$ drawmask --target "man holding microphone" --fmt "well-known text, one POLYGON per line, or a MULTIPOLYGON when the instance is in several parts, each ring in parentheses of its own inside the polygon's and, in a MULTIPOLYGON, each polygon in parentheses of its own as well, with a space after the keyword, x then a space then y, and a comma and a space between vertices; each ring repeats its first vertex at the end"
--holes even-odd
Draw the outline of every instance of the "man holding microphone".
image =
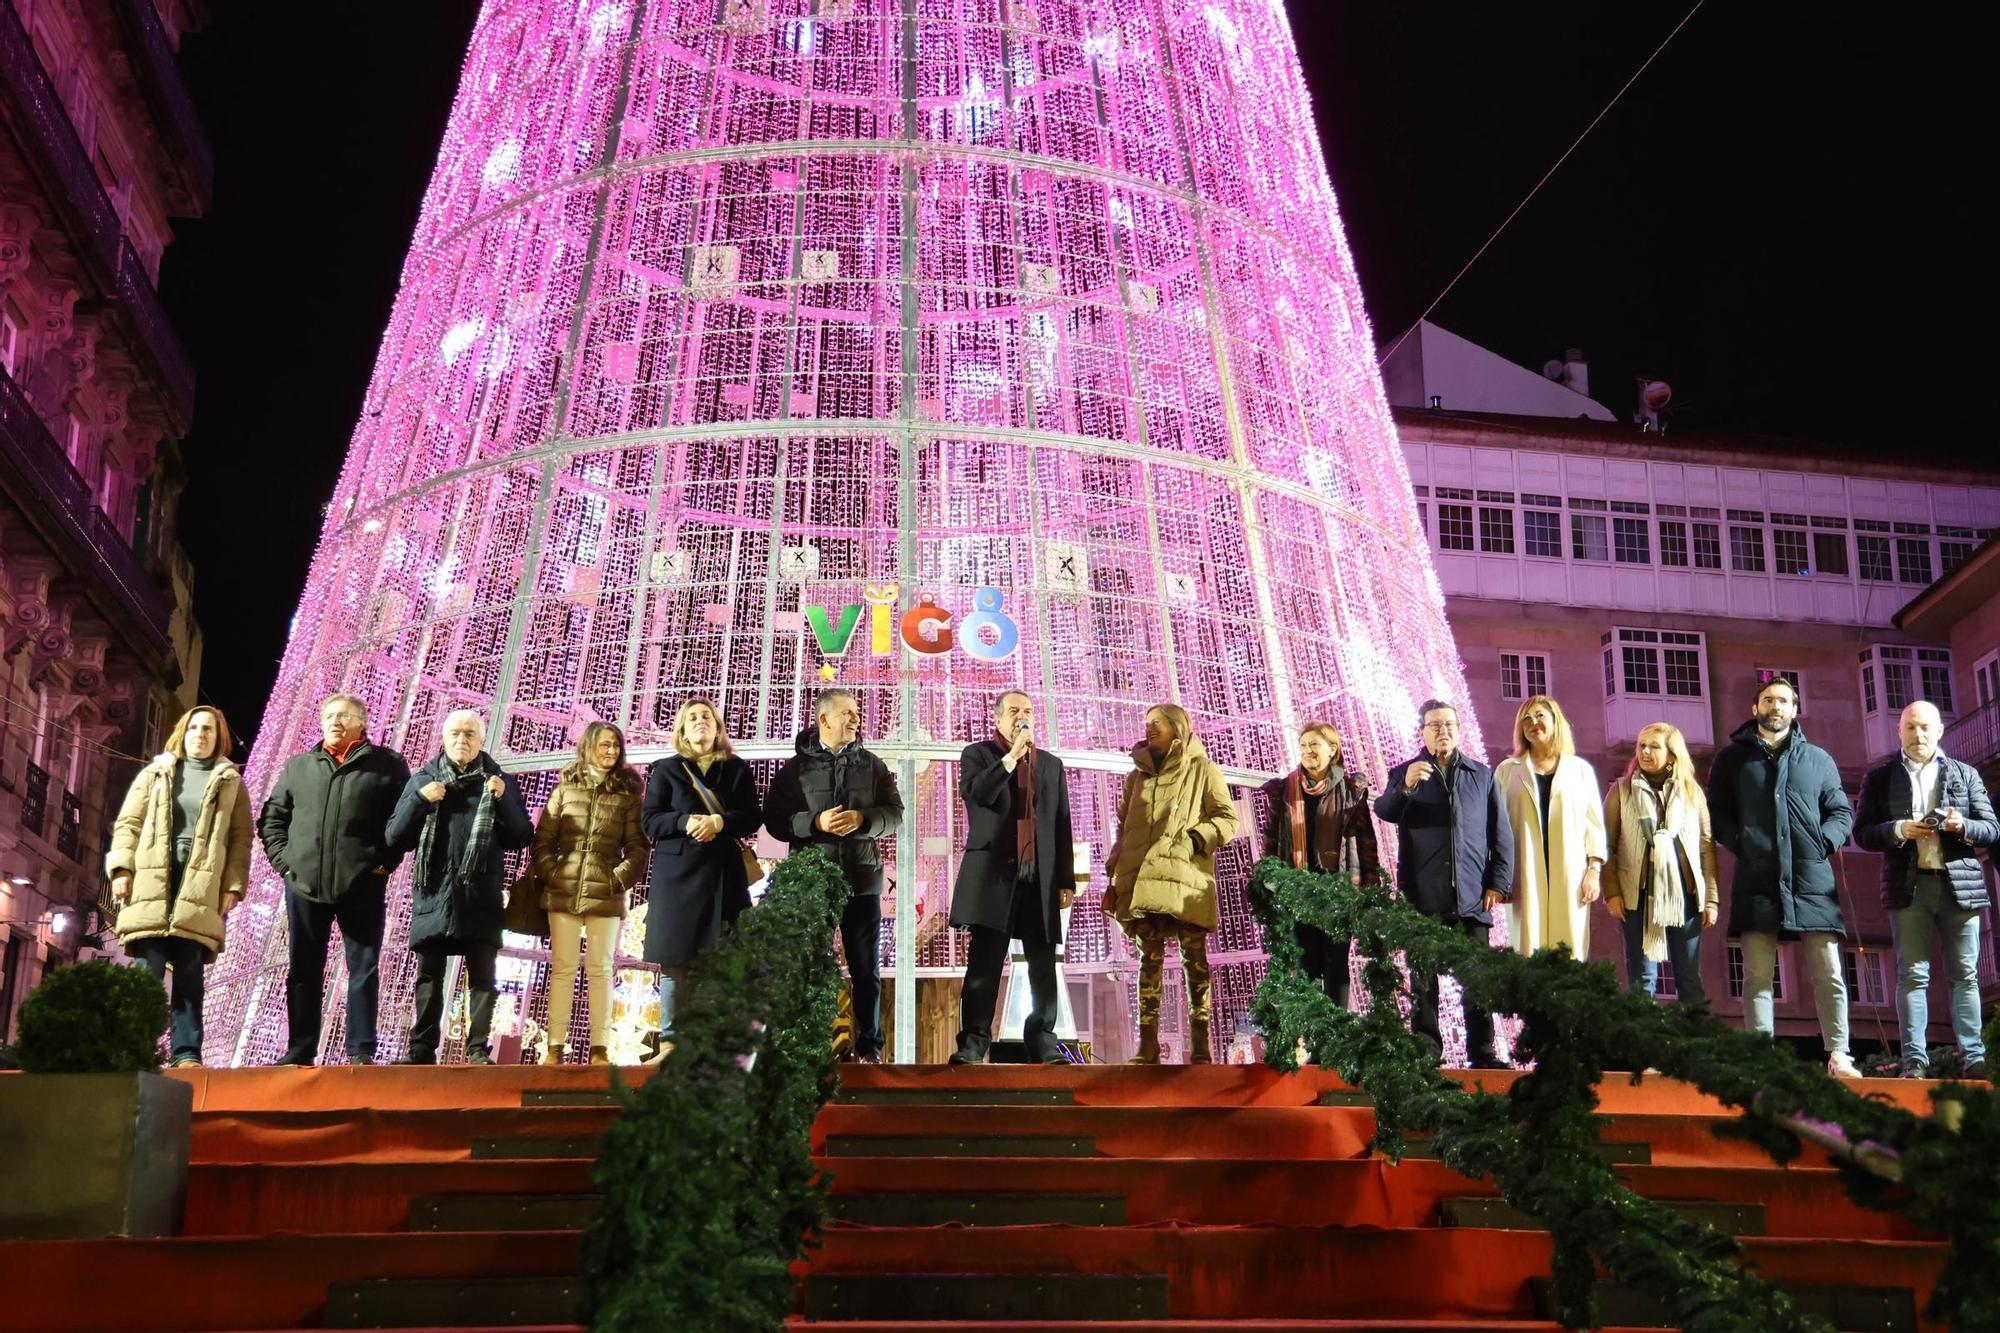
MULTIPOLYGON (((1487 945, 1493 907, 1508 900, 1513 879, 1514 839, 1491 768, 1458 751, 1459 731, 1455 707, 1440 700, 1427 700, 1420 709, 1424 753, 1391 770, 1383 794, 1375 800, 1375 814, 1398 827, 1397 881, 1400 895, 1422 913, 1459 928, 1482 947, 1487 945)), ((1413 977, 1412 1029, 1443 1050, 1439 1018, 1439 977, 1413 977)), ((1494 1052, 1491 1014, 1468 1001, 1465 1005, 1468 1063, 1473 1068, 1503 1067, 1494 1052)))
POLYGON ((1033 703, 1025 693, 1010 690, 997 701, 995 737, 966 746, 959 761, 960 791, 967 810, 968 841, 954 887, 950 922, 970 931, 970 949, 961 998, 961 1028, 951 1064, 982 1064, 990 1046, 1001 971, 1011 939, 1023 941, 1033 1002, 1023 1031, 1030 1060, 1051 1063, 1064 1060, 1054 1032, 1059 1013, 1055 949, 1062 938, 1062 913, 1075 897, 1071 823, 1062 762, 1033 744, 1033 703))

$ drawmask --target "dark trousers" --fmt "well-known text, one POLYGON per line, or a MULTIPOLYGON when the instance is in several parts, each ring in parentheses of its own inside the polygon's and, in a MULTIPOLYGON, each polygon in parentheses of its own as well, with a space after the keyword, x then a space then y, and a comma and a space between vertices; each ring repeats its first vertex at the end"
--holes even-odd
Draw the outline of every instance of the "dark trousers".
MULTIPOLYGON (((971 1062, 983 1062, 990 1048, 1002 968, 1012 939, 1010 932, 971 925, 968 962, 961 993, 961 1029, 958 1035, 958 1055, 971 1062)), ((1059 1015, 1055 945, 1043 940, 1023 940, 1032 1003, 1024 1028, 1024 1039, 1030 1060, 1040 1062, 1062 1062, 1063 1056, 1054 1034, 1059 1015)))
MULTIPOLYGON (((448 962, 453 953, 441 944, 429 944, 415 949, 420 961, 415 988, 416 1013, 409 1040, 409 1057, 413 1062, 434 1063, 441 1045, 448 962)), ((464 1047, 469 1054, 486 1048, 497 994, 496 971, 498 945, 475 944, 463 946, 469 998, 469 1021, 464 1047)))
MULTIPOLYGON (((1428 1038, 1442 1050, 1443 1044, 1439 1021, 1440 988, 1438 975, 1413 977, 1412 1031, 1428 1038)), ((1492 1014, 1467 1000, 1464 1004, 1468 1062, 1474 1066, 1497 1064, 1493 1043, 1492 1014)), ((1461 930, 1480 948, 1488 947, 1489 926, 1471 919, 1458 919, 1445 922, 1461 930)))
POLYGON ((1351 939, 1343 937, 1337 940, 1314 927, 1299 924, 1296 930, 1296 937, 1302 951, 1302 965, 1306 975, 1320 982, 1324 993, 1341 1009, 1349 1006, 1351 939))
POLYGON ((881 900, 879 894, 851 894, 843 910, 840 929, 849 976, 852 1000, 854 1053, 857 1057, 880 1056, 884 1045, 881 1012, 880 949, 881 900))
MULTIPOLYGON (((1684 1006, 1707 1008, 1708 1004, 1700 968, 1700 947, 1703 924, 1698 906, 1684 907, 1687 916, 1682 926, 1665 928, 1665 938, 1678 1000, 1684 1006)), ((1644 907, 1628 909, 1622 926, 1627 950, 1627 983, 1630 990, 1642 990, 1649 998, 1656 995, 1660 963, 1644 956, 1644 907)))
POLYGON ((164 984, 168 967, 173 971, 170 1006, 171 1060, 201 1059, 203 1043, 203 1008, 208 950, 200 941, 179 937, 154 937, 132 942, 125 950, 164 984))
POLYGON ((285 894, 289 944, 289 969, 286 983, 288 1043, 282 1062, 310 1066, 318 1056, 327 953, 336 922, 341 933, 347 977, 345 1021, 345 1048, 349 1064, 364 1064, 373 1061, 376 1049, 378 964, 386 914, 385 893, 380 890, 356 892, 333 904, 311 901, 288 885, 285 894))

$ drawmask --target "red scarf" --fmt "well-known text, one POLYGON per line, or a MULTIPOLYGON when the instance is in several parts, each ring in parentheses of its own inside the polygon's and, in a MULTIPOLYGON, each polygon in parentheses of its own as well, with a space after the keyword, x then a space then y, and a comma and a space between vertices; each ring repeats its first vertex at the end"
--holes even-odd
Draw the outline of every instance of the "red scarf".
MULTIPOLYGON (((1017 786, 1017 867, 1034 864, 1037 856, 1036 845, 1035 789, 1034 764, 1036 751, 1030 746, 1017 762, 1014 774, 1017 786)), ((1004 736, 996 736, 1004 754, 1012 749, 1012 741, 1004 736)))
POLYGON ((356 736, 337 749, 331 746, 323 746, 328 754, 334 761, 336 768, 344 764, 363 742, 364 737, 356 736))
POLYGON ((1324 800, 1329 787, 1329 779, 1323 778, 1316 786, 1306 783, 1302 767, 1298 767, 1289 774, 1286 781, 1286 798, 1291 834, 1291 861, 1295 869, 1307 869, 1307 844, 1304 795, 1308 791, 1324 800))

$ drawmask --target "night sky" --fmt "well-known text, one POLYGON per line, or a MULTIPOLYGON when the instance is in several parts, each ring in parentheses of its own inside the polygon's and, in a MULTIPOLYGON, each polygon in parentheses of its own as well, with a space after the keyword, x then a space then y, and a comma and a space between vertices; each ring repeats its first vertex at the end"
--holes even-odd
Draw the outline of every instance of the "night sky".
MULTIPOLYGON (((1973 415, 1987 377, 1980 334, 1948 333, 1973 321, 1992 265, 1974 235, 1975 129, 1991 117, 1975 100, 1974 40, 1949 9, 1855 10, 1716 2, 1705 6, 1438 309, 1432 320, 1532 368, 1576 345, 1591 361, 1593 396, 1627 414, 1636 372, 1673 382, 1680 427, 1752 431, 1957 458, 1991 473, 1991 429, 1973 415)), ((388 313, 477 6, 460 0, 349 0, 337 12, 255 0, 213 0, 211 26, 184 45, 184 65, 218 152, 217 193, 209 218, 180 225, 161 283, 201 373, 181 534, 197 570, 197 610, 207 638, 201 690, 245 734, 255 730, 388 313)), ((1531 6, 1290 0, 1324 145, 1377 335, 1385 343, 1406 329, 1689 8, 1687 4, 1531 6)))

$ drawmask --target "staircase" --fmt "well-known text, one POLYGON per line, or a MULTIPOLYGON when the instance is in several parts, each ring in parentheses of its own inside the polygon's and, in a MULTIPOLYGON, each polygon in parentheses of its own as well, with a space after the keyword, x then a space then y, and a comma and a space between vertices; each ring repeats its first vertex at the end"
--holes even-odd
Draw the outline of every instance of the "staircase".
MULTIPOLYGON (((1264 1068, 881 1067, 847 1068, 840 1099, 814 1125, 814 1150, 832 1173, 831 1219, 801 1277, 798 1327, 852 1333, 964 1328, 1128 1330, 1549 1329, 1547 1237, 1478 1183, 1413 1150, 1398 1167, 1367 1153, 1373 1113, 1365 1098, 1315 1070, 1284 1078, 1264 1068)), ((615 1114, 602 1068, 199 1070, 185 1234, 177 1239, 0 1244, 7 1326, 41 1330, 552 1329, 574 1327, 579 1232, 595 1205, 589 1173, 595 1142, 615 1114)), ((1779 1169, 1748 1145, 1711 1135, 1721 1108, 1677 1083, 1606 1084, 1607 1155, 1635 1189, 1742 1236, 1749 1259, 1845 1330, 1917 1330, 1944 1248, 1894 1215, 1856 1208, 1823 1157, 1779 1169)), ((1601 1293, 1607 1324, 1656 1327, 1661 1314, 1638 1294, 1607 1285, 1601 1293)), ((1922 1086, 1886 1081, 1871 1088, 1921 1109, 1922 1086)))

